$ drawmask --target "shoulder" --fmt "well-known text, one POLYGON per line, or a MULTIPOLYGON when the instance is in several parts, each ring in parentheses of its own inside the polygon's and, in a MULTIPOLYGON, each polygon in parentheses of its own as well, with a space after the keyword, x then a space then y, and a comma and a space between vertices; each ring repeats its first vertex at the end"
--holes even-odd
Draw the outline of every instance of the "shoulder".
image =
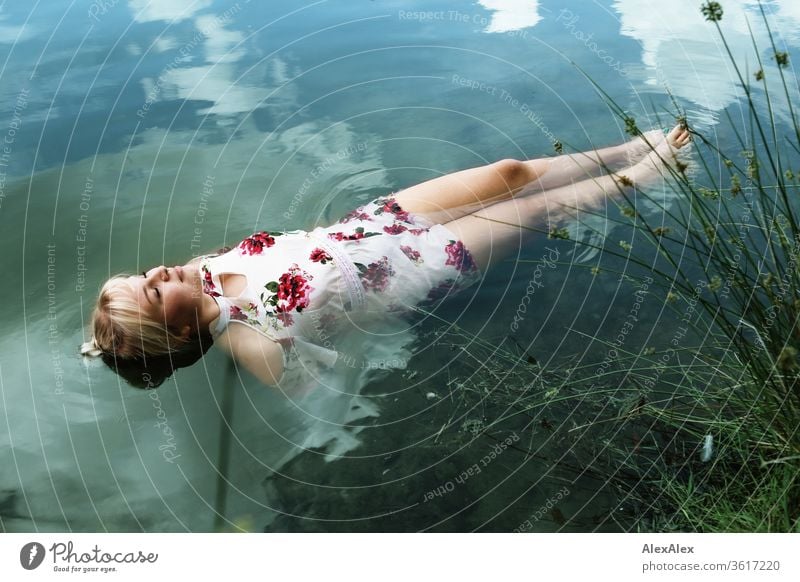
POLYGON ((199 265, 208 257, 205 255, 200 255, 196 257, 195 257, 189 261, 184 265, 184 268, 197 267, 201 266, 199 265))
POLYGON ((228 253, 234 249, 234 247, 225 246, 213 252, 207 254, 195 256, 184 265, 186 267, 199 266, 202 262, 212 258, 220 256, 228 253))

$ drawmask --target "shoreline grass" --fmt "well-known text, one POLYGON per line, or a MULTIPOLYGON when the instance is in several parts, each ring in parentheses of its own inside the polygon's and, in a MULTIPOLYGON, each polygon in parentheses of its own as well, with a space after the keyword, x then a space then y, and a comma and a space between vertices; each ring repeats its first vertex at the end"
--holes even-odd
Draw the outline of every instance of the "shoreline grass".
MULTIPOLYGON (((778 50, 764 6, 758 6, 771 46, 759 47, 750 28, 758 70, 747 74, 733 56, 721 25, 725 10, 718 2, 705 2, 700 9, 721 40, 744 95, 745 125, 739 128, 727 113, 733 143, 724 147, 696 131, 673 98, 674 118, 691 129, 695 142, 694 171, 681 161, 669 170, 665 181, 672 196, 668 204, 658 192, 637 191, 637 195, 658 209, 644 214, 621 188, 620 218, 602 217, 628 229, 631 235, 624 245, 581 243, 601 251, 604 259, 624 262, 625 267, 615 273, 633 283, 652 277, 652 292, 661 299, 663 323, 685 330, 655 346, 620 351, 613 367, 596 374, 597 362, 543 369, 524 351, 515 354, 500 345, 467 338, 466 347, 484 375, 469 374, 460 383, 467 398, 507 409, 484 426, 486 432, 520 422, 541 423, 544 408, 557 407, 570 417, 578 410, 584 422, 565 431, 575 433, 574 472, 595 474, 615 489, 625 516, 607 515, 625 531, 768 532, 800 532, 800 200, 800 130, 794 106, 798 91, 785 77, 788 55, 778 50), (766 49, 778 65, 768 72, 761 56, 766 49), (788 112, 789 125, 778 121, 777 106, 788 112), (523 369, 521 376, 507 371, 511 361, 523 369), (764 103, 757 97, 752 81, 759 84, 764 103), (491 357, 500 357, 491 371, 491 357)), ((642 135, 635 121, 594 80, 586 77, 632 135, 642 135)), ((550 238, 565 238, 562 232, 549 231, 550 238)), ((595 266, 591 272, 616 271, 595 266)))

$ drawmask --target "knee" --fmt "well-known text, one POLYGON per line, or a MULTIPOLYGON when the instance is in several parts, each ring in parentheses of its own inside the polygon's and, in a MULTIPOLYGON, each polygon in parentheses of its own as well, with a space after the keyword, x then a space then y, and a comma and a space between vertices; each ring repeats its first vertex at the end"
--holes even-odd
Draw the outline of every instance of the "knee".
POLYGON ((531 169, 527 163, 513 158, 508 158, 497 161, 493 164, 495 169, 506 184, 512 189, 526 184, 536 177, 531 175, 531 169))

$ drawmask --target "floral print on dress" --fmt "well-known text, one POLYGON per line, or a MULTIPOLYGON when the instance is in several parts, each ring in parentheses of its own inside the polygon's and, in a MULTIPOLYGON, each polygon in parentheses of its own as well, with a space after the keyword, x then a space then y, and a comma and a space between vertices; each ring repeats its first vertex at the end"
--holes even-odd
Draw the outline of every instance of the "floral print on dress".
POLYGON ((236 305, 231 305, 230 310, 230 319, 241 321, 259 326, 261 325, 258 319, 258 309, 255 303, 249 302, 247 306, 243 309, 236 305))
POLYGON ((400 248, 403 253, 413 262, 418 265, 425 262, 422 258, 420 252, 407 245, 401 245, 400 248))
POLYGON ((390 277, 396 274, 387 256, 383 256, 380 260, 373 262, 366 266, 361 263, 354 263, 360 272, 360 279, 366 291, 372 290, 378 292, 385 291, 388 286, 390 277))
POLYGON ((299 313, 309 305, 310 300, 309 295, 314 288, 308 283, 314 277, 295 263, 289 267, 288 271, 282 274, 277 281, 272 281, 264 285, 265 291, 261 293, 261 299, 265 307, 273 313, 278 315, 278 319, 286 326, 290 326, 294 323, 290 312, 295 311, 299 313))
POLYGON ((343 224, 348 222, 351 220, 367 221, 372 220, 368 213, 363 211, 365 207, 361 206, 350 212, 346 214, 343 218, 338 221, 339 224, 343 224))
POLYGON ((274 237, 282 235, 284 233, 276 232, 270 233, 266 231, 260 231, 246 238, 238 244, 239 253, 242 255, 258 255, 262 253, 265 247, 266 248, 272 247, 275 243, 274 237))
POLYGON ((348 235, 340 231, 338 232, 328 233, 328 237, 338 241, 349 240, 353 240, 358 241, 361 239, 373 236, 378 236, 382 233, 374 232, 365 232, 365 229, 362 227, 357 227, 353 233, 348 235))
POLYGON ((401 234, 409 229, 401 224, 396 222, 389 226, 384 226, 383 230, 388 234, 393 235, 401 234))
POLYGON ((338 223, 310 231, 257 232, 232 247, 229 257, 216 260, 211 258, 199 274, 204 291, 210 295, 220 296, 223 291, 217 271, 246 271, 252 285, 228 308, 230 321, 253 323, 265 333, 283 340, 285 358, 298 357, 291 346, 292 337, 301 337, 316 345, 347 332, 350 322, 345 310, 377 307, 377 313, 404 312, 421 303, 438 302, 451 296, 474 281, 477 268, 473 257, 455 235, 439 225, 432 225, 400 207, 393 195, 376 200, 349 213, 338 223), (356 285, 357 296, 346 294, 347 283, 356 285), (344 241, 340 246, 328 241, 344 241), (401 277, 410 284, 401 285, 401 277))
POLYGON ((454 293, 455 279, 449 278, 440 282, 437 286, 432 288, 427 295, 427 296, 423 303, 434 303, 444 298, 453 291, 454 293))
POLYGON ((294 319, 290 313, 281 312, 273 315, 276 321, 280 322, 282 326, 286 328, 290 327, 294 325, 294 319))
POLYGON ((312 262, 318 262, 324 265, 328 262, 333 262, 333 259, 328 252, 321 248, 318 247, 313 249, 309 257, 312 262))
POLYGON ((467 274, 477 270, 477 266, 470 252, 464 245, 462 241, 458 241, 450 240, 450 243, 444 248, 448 256, 445 264, 454 266, 460 272, 467 274))
POLYGON ((393 213, 396 219, 402 221, 414 224, 413 220, 410 216, 409 212, 402 210, 401 206, 397 203, 394 196, 386 196, 388 197, 379 198, 374 202, 380 206, 380 207, 375 210, 373 214, 378 215, 387 212, 393 213))
POLYGON ((202 280, 201 278, 203 292, 213 297, 218 297, 222 295, 217 291, 210 271, 206 262, 203 262, 201 266, 202 280))

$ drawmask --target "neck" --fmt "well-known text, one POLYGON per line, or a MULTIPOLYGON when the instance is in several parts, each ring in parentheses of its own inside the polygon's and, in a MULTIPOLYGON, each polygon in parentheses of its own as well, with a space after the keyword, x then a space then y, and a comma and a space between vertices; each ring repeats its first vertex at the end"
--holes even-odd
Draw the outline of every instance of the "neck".
POLYGON ((203 298, 201 311, 199 315, 199 321, 200 329, 208 332, 209 329, 212 322, 220 316, 220 309, 215 299, 206 293, 203 293, 203 298))
POLYGON ((220 315, 220 309, 215 299, 203 291, 203 286, 198 268, 199 260, 194 260, 183 266, 185 272, 192 278, 190 280, 193 286, 193 291, 200 294, 201 298, 197 313, 197 324, 201 333, 209 333, 210 326, 220 315))

